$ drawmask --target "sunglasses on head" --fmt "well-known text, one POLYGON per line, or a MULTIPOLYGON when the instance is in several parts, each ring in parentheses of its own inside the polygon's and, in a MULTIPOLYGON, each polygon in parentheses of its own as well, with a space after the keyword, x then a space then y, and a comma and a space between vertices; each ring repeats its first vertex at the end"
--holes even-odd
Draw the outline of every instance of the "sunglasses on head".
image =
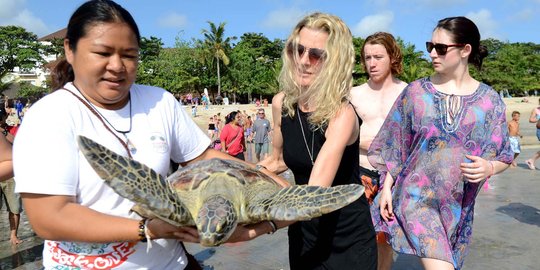
POLYGON ((305 52, 307 51, 308 53, 308 58, 311 64, 315 64, 317 63, 326 56, 326 54, 325 50, 317 48, 307 48, 301 44, 297 44, 289 43, 287 46, 287 51, 289 55, 290 56, 294 58, 295 57, 301 58, 303 57, 305 52), (296 55, 292 55, 296 47, 296 55))
POLYGON ((436 44, 432 42, 426 42, 426 48, 428 53, 431 53, 432 50, 435 49, 437 53, 437 54, 441 56, 446 54, 448 50, 449 47, 462 47, 466 45, 467 44, 460 44, 462 43, 454 44, 441 44, 443 43, 436 44))

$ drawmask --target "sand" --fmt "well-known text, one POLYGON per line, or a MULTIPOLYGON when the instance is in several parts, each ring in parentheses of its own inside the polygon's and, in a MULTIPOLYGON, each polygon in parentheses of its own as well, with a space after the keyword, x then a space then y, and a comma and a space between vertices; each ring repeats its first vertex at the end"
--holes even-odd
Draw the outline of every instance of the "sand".
MULTIPOLYGON (((523 102, 523 98, 505 98, 504 101, 507 106, 506 115, 507 113, 507 121, 511 120, 511 113, 514 111, 519 111, 521 115, 520 124, 521 133, 523 137, 521 141, 522 145, 538 145, 538 140, 535 135, 536 129, 534 124, 527 122, 532 111, 538 104, 538 97, 529 97, 527 102, 523 102)), ((258 109, 261 108, 265 109, 267 118, 272 122, 271 105, 266 107, 262 106, 257 107, 255 104, 236 104, 232 105, 210 105, 207 111, 204 106, 197 106, 197 117, 191 117, 205 133, 207 133, 209 118, 221 111, 221 119, 224 121, 226 115, 232 111, 239 110, 244 111, 254 119, 258 109)), ((185 106, 186 111, 191 115, 191 106, 185 106)))

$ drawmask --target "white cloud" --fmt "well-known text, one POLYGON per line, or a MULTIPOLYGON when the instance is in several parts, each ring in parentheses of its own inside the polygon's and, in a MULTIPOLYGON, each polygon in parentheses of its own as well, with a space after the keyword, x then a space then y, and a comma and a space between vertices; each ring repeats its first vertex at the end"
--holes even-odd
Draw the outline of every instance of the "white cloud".
POLYGON ((184 28, 187 24, 187 17, 184 15, 178 14, 173 12, 164 17, 163 17, 158 20, 158 24, 161 26, 171 28, 184 28))
POLYGON ((19 26, 25 28, 29 32, 31 32, 35 34, 39 37, 49 34, 51 31, 42 20, 33 14, 32 12, 25 8, 26 2, 25 0, 0 0, 0 5, 3 9, 0 9, 0 25, 14 25, 19 26))
POLYGON ((0 8, 1 6, 0 13, 0 20, 3 21, 6 19, 9 19, 13 17, 14 13, 18 12, 19 10, 23 9, 25 2, 25 0, 0 0, 0 8))
POLYGON ((294 8, 288 9, 282 9, 271 11, 263 21, 262 25, 267 28, 291 29, 298 23, 303 16, 307 15, 307 13, 298 9, 294 8))
POLYGON ((391 32, 391 25, 394 19, 394 14, 390 11, 384 11, 378 14, 370 15, 365 17, 351 29, 354 36, 358 36, 364 38, 371 34, 372 34, 378 31, 382 31, 391 32))
POLYGON ((468 12, 465 16, 473 21, 477 26, 481 34, 481 39, 493 38, 497 39, 501 39, 500 35, 497 32, 498 25, 496 21, 492 18, 490 10, 482 9, 477 12, 468 12))

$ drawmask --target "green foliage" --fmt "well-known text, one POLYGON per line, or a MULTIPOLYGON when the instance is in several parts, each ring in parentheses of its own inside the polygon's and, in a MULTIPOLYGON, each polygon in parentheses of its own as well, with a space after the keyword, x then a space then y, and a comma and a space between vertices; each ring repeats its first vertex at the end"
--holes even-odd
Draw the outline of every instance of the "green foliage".
POLYGON ((28 32, 22 27, 9 25, 11 26, 0 26, 0 79, 9 72, 13 71, 16 66, 23 70, 27 70, 41 66, 45 62, 41 55, 44 51, 44 46, 39 43, 35 34, 28 32))
POLYGON ((228 68, 227 76, 225 77, 224 84, 230 91, 239 94, 247 94, 247 99, 251 100, 253 94, 265 95, 269 96, 278 92, 276 66, 280 62, 280 57, 283 46, 283 41, 279 40, 271 41, 260 33, 246 33, 241 37, 239 42, 233 49, 230 54, 231 63, 228 68))
POLYGON ((403 68, 403 72, 396 77, 408 83, 423 77, 429 76, 432 72, 431 65, 427 60, 423 58, 423 51, 417 51, 415 45, 410 43, 405 43, 402 39, 398 37, 397 40, 401 50, 403 59, 402 58, 403 68))
POLYGON ((230 49, 230 44, 231 40, 236 39, 229 37, 225 38, 224 32, 226 23, 222 21, 217 27, 213 22, 209 21, 208 22, 211 30, 203 29, 201 31, 204 36, 203 48, 207 55, 211 56, 211 60, 215 59, 215 65, 216 67, 218 95, 221 95, 221 85, 220 60, 225 66, 229 65, 230 60, 228 56, 228 52, 230 49))
MULTIPOLYGON (((220 92, 222 85, 228 94, 239 96, 241 100, 246 101, 254 98, 269 98, 279 91, 277 77, 282 65, 281 57, 284 41, 280 39, 270 40, 261 33, 244 33, 237 44, 231 44, 237 37, 225 37, 225 23, 216 24, 209 22, 209 30, 202 29, 202 39, 183 40, 177 37, 174 48, 163 48, 163 41, 157 37, 141 38, 140 59, 137 75, 137 83, 152 85, 164 88, 174 93, 202 92, 207 87, 211 93, 220 92)), ((510 43, 488 38, 481 43, 488 48, 489 54, 484 60, 482 71, 478 71, 471 67, 470 72, 473 77, 494 87, 497 91, 507 89, 514 96, 526 95, 540 88, 540 45, 532 43, 510 43)), ((52 40, 49 46, 41 45, 34 34, 27 32, 24 28, 13 26, 0 26, 0 78, 17 67, 24 69, 36 68, 44 62, 41 55, 48 54, 63 55, 63 39, 52 40)), ((405 42, 400 38, 396 38, 403 54, 403 72, 398 77, 406 82, 410 82, 422 77, 428 76, 433 72, 430 61, 421 50, 417 50, 414 45, 405 42)), ((365 83, 368 78, 360 59, 360 49, 365 39, 356 36, 353 40, 355 48, 355 66, 353 71, 354 85, 365 83)), ((45 89, 22 83, 19 97, 34 97, 46 93, 45 89)), ((7 88, 9 84, 0 83, 0 91, 7 88)))
POLYGON ((540 45, 531 43, 504 43, 494 40, 489 40, 486 42, 488 49, 492 48, 494 52, 490 52, 489 56, 484 61, 481 72, 474 70, 471 71, 475 76, 498 91, 503 90, 508 90, 511 95, 516 96, 523 96, 534 90, 540 89, 540 82, 538 79, 540 76, 540 45))
POLYGON ((39 87, 31 84, 32 83, 26 82, 20 82, 19 85, 20 88, 17 93, 17 97, 20 98, 26 98, 37 99, 41 97, 49 92, 48 88, 39 87))
POLYGON ((163 46, 164 45, 161 39, 156 37, 151 36, 150 38, 143 37, 141 38, 140 47, 140 53, 139 57, 140 61, 144 62, 147 61, 154 60, 158 57, 163 46))
POLYGON ((65 54, 64 49, 64 39, 60 38, 54 38, 50 40, 51 45, 45 46, 44 47, 44 51, 46 55, 55 55, 56 57, 57 58, 64 57, 65 54))
POLYGON ((365 41, 363 38, 359 37, 353 37, 353 43, 355 50, 355 66, 353 72, 353 84, 356 85, 360 85, 366 82, 367 82, 368 78, 369 78, 367 72, 366 72, 363 64, 361 61, 361 49, 365 41))

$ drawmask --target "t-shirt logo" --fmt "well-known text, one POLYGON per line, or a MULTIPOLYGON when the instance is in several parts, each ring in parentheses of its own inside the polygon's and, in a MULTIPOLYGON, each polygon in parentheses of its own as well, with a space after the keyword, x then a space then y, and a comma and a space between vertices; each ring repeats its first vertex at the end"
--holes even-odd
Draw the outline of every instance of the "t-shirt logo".
POLYGON ((158 133, 152 133, 150 137, 150 140, 154 150, 159 153, 164 153, 168 151, 168 145, 165 138, 162 134, 158 133))
POLYGON ((56 263, 60 265, 85 269, 109 269, 118 267, 126 261, 129 255, 133 254, 135 251, 134 247, 138 242, 127 242, 103 244, 104 246, 88 249, 89 245, 79 245, 75 243, 63 242, 69 245, 66 246, 60 244, 61 242, 49 241, 47 247, 52 255, 52 260, 56 263))

